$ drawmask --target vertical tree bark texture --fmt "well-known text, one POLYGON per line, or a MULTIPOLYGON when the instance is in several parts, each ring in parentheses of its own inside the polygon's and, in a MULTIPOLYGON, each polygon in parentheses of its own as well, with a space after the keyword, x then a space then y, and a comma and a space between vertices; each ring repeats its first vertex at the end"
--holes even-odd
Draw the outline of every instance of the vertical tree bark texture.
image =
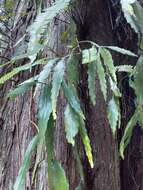
MULTIPOLYGON (((117 140, 113 138, 111 132, 106 116, 106 107, 100 88, 98 79, 97 78, 96 85, 97 103, 95 107, 92 106, 89 100, 87 89, 86 69, 83 65, 81 72, 81 76, 82 82, 81 86, 82 96, 82 102, 84 102, 85 109, 87 120, 87 125, 92 145, 95 166, 92 171, 87 164, 85 168, 86 182, 87 186, 86 189, 95 190, 120 190, 119 164, 118 153, 117 140)), ((114 38, 111 25, 109 11, 109 6, 108 1, 100 0, 91 0, 86 3, 87 9, 87 14, 84 21, 84 25, 82 25, 81 32, 79 28, 79 40, 87 40, 94 41, 100 45, 109 45, 114 44, 114 38)))

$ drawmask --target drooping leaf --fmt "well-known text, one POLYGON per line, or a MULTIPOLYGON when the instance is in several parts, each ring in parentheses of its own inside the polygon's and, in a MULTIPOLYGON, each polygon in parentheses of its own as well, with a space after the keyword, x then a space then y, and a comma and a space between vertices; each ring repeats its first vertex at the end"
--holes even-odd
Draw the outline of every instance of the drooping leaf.
POLYGON ((91 168, 95 167, 94 166, 93 160, 92 149, 90 144, 90 140, 87 133, 87 129, 86 131, 84 120, 81 118, 79 118, 80 122, 79 133, 80 131, 81 138, 84 145, 84 147, 86 154, 87 157, 91 168))
POLYGON ((103 59, 104 64, 108 69, 111 76, 113 77, 114 81, 117 81, 116 72, 116 71, 113 61, 111 53, 106 49, 105 48, 101 48, 101 52, 100 50, 101 54, 101 56, 103 59))
POLYGON ((88 65, 88 86, 90 98, 93 105, 97 104, 96 103, 96 91, 95 87, 96 77, 96 64, 97 63, 93 62, 89 64, 88 65))
POLYGON ((93 46, 92 48, 88 49, 86 49, 82 50, 82 64, 85 64, 90 63, 96 61, 97 57, 97 49, 93 46))
POLYGON ((73 54, 72 53, 67 62, 67 74, 68 80, 70 83, 75 85, 76 86, 77 86, 79 78, 78 80, 78 66, 79 60, 77 56, 73 54))
POLYGON ((132 116, 127 125, 125 129, 124 134, 121 140, 120 145, 120 154, 123 159, 124 159, 124 151, 127 146, 129 143, 132 136, 133 130, 137 122, 138 118, 138 113, 136 110, 133 116, 132 116))
POLYGON ((56 118, 56 110, 57 98, 59 94, 59 92, 62 82, 64 76, 65 68, 65 62, 63 59, 59 61, 55 67, 54 70, 52 81, 52 85, 51 98, 52 104, 53 116, 55 120, 56 118))
POLYGON ((84 120, 85 118, 85 117, 81 109, 79 101, 77 98, 77 96, 75 90, 73 86, 69 84, 67 85, 65 81, 63 80, 62 86, 64 91, 65 96, 68 102, 75 112, 80 115, 84 120))
POLYGON ((143 103, 143 56, 140 56, 140 57, 136 65, 134 76, 134 81, 132 81, 133 83, 132 88, 134 85, 134 88, 137 99, 138 104, 142 105, 143 103))
POLYGON ((65 172, 61 165, 57 160, 53 160, 50 166, 51 168, 52 176, 52 180, 51 178, 52 182, 50 183, 52 183, 51 190, 68 190, 69 188, 69 187, 66 177, 65 172))
POLYGON ((107 111, 109 123, 113 134, 114 136, 116 131, 118 121, 119 119, 119 113, 120 115, 119 110, 120 112, 119 105, 118 101, 114 96, 110 101, 108 105, 108 107, 107 111))
POLYGON ((43 138, 47 129, 48 121, 50 116, 52 112, 51 97, 51 87, 47 85, 44 85, 43 89, 42 87, 42 90, 39 100, 38 117, 38 121, 39 135, 40 138, 43 138))
POLYGON ((115 97, 119 97, 118 98, 122 96, 120 91, 118 87, 117 86, 116 82, 114 81, 113 80, 111 77, 109 77, 110 87, 115 97))
POLYGON ((16 181, 14 185, 14 190, 21 190, 23 189, 23 185, 25 178, 26 172, 29 166, 30 161, 30 157, 32 152, 35 148, 37 144, 39 139, 38 140, 38 135, 37 135, 31 140, 30 144, 29 144, 25 154, 24 159, 20 168, 18 175, 16 179, 16 181))
POLYGON ((74 139, 78 132, 79 124, 76 114, 73 110, 69 104, 67 104, 64 115, 64 119, 65 127, 66 136, 68 143, 71 143, 74 147, 75 141, 74 139))
POLYGON ((101 88, 101 90, 103 94, 105 100, 106 102, 107 96, 107 85, 105 71, 103 66, 102 63, 100 56, 98 56, 97 63, 97 71, 100 84, 101 88))
POLYGON ((130 56, 137 57, 137 55, 130 51, 125 49, 113 46, 106 46, 106 48, 110 49, 119 53, 130 56))
POLYGON ((48 184, 49 190, 68 190, 69 188, 68 181, 67 181, 65 173, 61 165, 58 161, 54 159, 54 130, 55 132, 54 124, 54 120, 52 114, 51 115, 50 120, 49 120, 45 137, 46 143, 47 154, 48 166, 48 184))

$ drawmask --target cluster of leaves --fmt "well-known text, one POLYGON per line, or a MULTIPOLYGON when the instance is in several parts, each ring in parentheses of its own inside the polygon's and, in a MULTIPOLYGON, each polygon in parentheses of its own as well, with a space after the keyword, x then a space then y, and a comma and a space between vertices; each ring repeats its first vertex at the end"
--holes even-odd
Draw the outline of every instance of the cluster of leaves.
MULTIPOLYGON (((21 71, 29 70, 33 67, 40 64, 44 65, 43 70, 38 75, 27 80, 22 83, 15 89, 9 92, 8 97, 14 99, 18 96, 23 94, 35 86, 35 91, 40 88, 41 92, 38 102, 38 133, 32 140, 28 147, 16 181, 14 186, 14 190, 19 190, 24 182, 24 177, 29 166, 30 157, 31 153, 38 144, 46 143, 48 163, 48 180, 49 188, 53 190, 65 190, 69 188, 69 185, 64 171, 59 162, 55 159, 54 152, 54 138, 55 124, 57 116, 56 109, 57 111, 57 99, 61 92, 63 93, 67 103, 64 112, 64 123, 67 142, 74 146, 75 146, 75 138, 78 133, 81 137, 87 157, 92 169, 94 166, 91 145, 85 125, 85 117, 81 107, 77 92, 78 76, 78 63, 79 65, 78 57, 74 49, 71 54, 61 58, 58 57, 50 60, 47 58, 37 59, 37 55, 47 44, 47 39, 41 44, 41 35, 45 32, 47 27, 56 15, 68 7, 70 3, 70 0, 57 0, 52 5, 43 12, 39 12, 35 21, 27 30, 30 34, 30 39, 28 46, 27 53, 13 58, 10 63, 15 63, 18 59, 28 58, 30 59, 30 63, 15 68, 0 78, 0 84, 2 84, 13 77, 21 71)), ((121 142, 120 151, 123 158, 123 153, 131 137, 133 128, 137 122, 143 124, 142 114, 143 116, 142 107, 143 96, 142 94, 141 87, 143 80, 142 74, 143 66, 143 59, 141 56, 134 70, 131 66, 123 65, 115 68, 113 61, 112 56, 109 50, 115 51, 130 56, 137 56, 128 50, 127 50, 112 46, 100 46, 93 42, 88 41, 92 48, 81 50, 82 58, 82 63, 87 67, 88 77, 88 88, 91 102, 95 107, 96 101, 96 80, 99 80, 104 100, 107 101, 107 97, 108 91, 112 92, 112 97, 108 104, 107 113, 109 122, 114 136, 118 125, 120 128, 120 112, 119 99, 121 95, 119 88, 118 90, 117 73, 119 71, 129 72, 131 76, 130 84, 135 91, 137 98, 136 103, 137 107, 133 116, 128 124, 121 142), (108 80, 110 88, 106 85, 108 80)), ((132 16, 132 12, 130 9, 130 3, 128 0, 129 10, 125 5, 125 1, 121 1, 125 16, 130 24, 131 22, 130 16, 132 16)))

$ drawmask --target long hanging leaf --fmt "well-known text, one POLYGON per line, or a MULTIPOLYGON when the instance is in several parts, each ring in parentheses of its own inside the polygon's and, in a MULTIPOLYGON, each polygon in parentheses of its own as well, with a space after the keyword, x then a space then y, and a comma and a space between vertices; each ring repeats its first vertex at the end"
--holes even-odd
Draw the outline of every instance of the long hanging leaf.
POLYGON ((68 143, 71 143, 74 147, 75 141, 74 139, 78 132, 79 124, 77 117, 69 104, 67 104, 64 115, 64 119, 65 127, 66 136, 68 143))
POLYGON ((79 76, 78 71, 78 67, 79 59, 76 55, 72 54, 71 54, 67 62, 67 76, 68 80, 70 83, 75 85, 76 86, 77 86, 79 81, 78 76, 79 76))
POLYGON ((105 65, 108 69, 111 76, 113 77, 114 81, 117 81, 116 72, 116 71, 113 61, 111 53, 106 49, 105 48, 101 48, 101 52, 100 50, 101 54, 102 59, 103 57, 103 61, 105 65))
POLYGON ((77 98, 77 96, 75 92, 75 90, 73 86, 69 84, 67 85, 65 81, 63 80, 62 86, 64 91, 65 96, 68 102, 71 106, 75 112, 81 116, 81 118, 85 119, 85 117, 81 109, 80 104, 77 98))
POLYGON ((114 81, 113 80, 111 77, 109 77, 110 87, 115 97, 119 97, 118 98, 122 96, 120 91, 118 87, 117 86, 116 82, 114 81))
POLYGON ((30 161, 30 157, 32 152, 35 148, 37 144, 39 139, 38 140, 38 135, 36 135, 32 140, 28 146, 28 147, 25 154, 24 159, 21 166, 19 171, 18 176, 16 179, 16 181, 14 185, 14 190, 21 190, 23 189, 23 185, 25 178, 26 172, 29 166, 30 161))
POLYGON ((108 107, 107 111, 109 123, 112 130, 113 135, 115 136, 115 134, 117 126, 117 121, 118 123, 120 113, 118 112, 120 111, 118 102, 117 98, 116 100, 114 96, 110 101, 108 105, 108 107))
POLYGON ((80 122, 79 133, 80 131, 81 138, 84 145, 84 147, 86 154, 87 157, 91 167, 92 169, 94 167, 93 158, 92 151, 90 143, 90 140, 87 133, 87 129, 86 131, 84 120, 81 118, 79 118, 80 122))
POLYGON ((52 81, 52 85, 51 98, 52 104, 53 116, 55 120, 56 118, 56 110, 57 98, 59 94, 59 89, 60 91, 61 84, 63 80, 65 69, 65 62, 63 59, 59 61, 55 67, 54 70, 52 81))
POLYGON ((120 143, 120 154, 123 159, 124 159, 124 151, 128 144, 129 144, 133 131, 134 128, 138 120, 138 113, 136 110, 134 114, 128 123, 125 129, 125 131, 120 143))
POLYGON ((96 61, 97 57, 97 49, 93 46, 92 48, 88 49, 84 49, 82 52, 82 64, 85 64, 90 63, 96 61))
POLYGON ((143 103, 143 56, 140 56, 140 57, 136 65, 134 76, 134 82, 133 80, 134 86, 134 88, 137 99, 137 103, 140 105, 142 105, 143 103))
POLYGON ((53 160, 51 164, 52 180, 52 188, 49 190, 69 190, 69 186, 66 178, 65 172, 61 165, 57 160, 53 160))
POLYGON ((59 162, 54 159, 54 129, 55 131, 54 124, 54 120, 51 114, 50 120, 49 120, 47 129, 45 137, 46 143, 47 154, 48 166, 48 185, 50 190, 68 190, 69 188, 68 182, 67 181, 65 173, 59 162))
POLYGON ((107 96, 107 85, 105 71, 103 66, 102 63, 100 56, 101 55, 98 55, 97 64, 97 70, 99 81, 100 82, 101 90, 103 94, 105 100, 106 102, 107 96))
POLYGON ((42 91, 39 101, 38 119, 39 136, 41 138, 43 138, 45 134, 46 131, 49 118, 52 112, 51 99, 50 100, 51 96, 51 87, 47 85, 45 85, 42 90, 42 91))
POLYGON ((130 51, 125 49, 113 46, 104 46, 107 48, 122 54, 131 56, 136 57, 137 57, 137 55, 130 51))
POLYGON ((88 65, 88 86, 90 98, 93 105, 97 104, 96 103, 96 91, 95 87, 96 77, 96 64, 97 63, 93 62, 89 64, 88 65))

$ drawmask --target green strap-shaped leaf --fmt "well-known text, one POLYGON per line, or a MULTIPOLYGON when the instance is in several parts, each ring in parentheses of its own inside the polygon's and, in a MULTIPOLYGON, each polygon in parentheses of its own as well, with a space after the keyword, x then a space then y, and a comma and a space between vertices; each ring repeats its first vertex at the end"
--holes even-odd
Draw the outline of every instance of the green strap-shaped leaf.
POLYGON ((109 72, 109 74, 113 77, 114 81, 117 81, 116 72, 116 71, 113 61, 111 53, 106 49, 105 48, 101 48, 100 54, 101 52, 101 56, 103 59, 104 65, 108 68, 109 72))
POLYGON ((102 62, 100 56, 101 55, 98 55, 97 64, 97 70, 99 81, 100 82, 101 90, 103 94, 105 100, 106 102, 107 96, 107 88, 106 77, 104 68, 102 64, 102 62))
POLYGON ((65 96, 68 102, 75 112, 80 115, 84 120, 85 118, 85 117, 81 109, 79 101, 77 97, 77 95, 73 86, 69 84, 67 85, 65 81, 63 80, 62 86, 64 91, 65 96))
MULTIPOLYGON (((23 71, 27 70, 31 68, 31 64, 27 63, 29 64, 25 64, 25 65, 14 68, 14 69, 0 78, 0 84, 6 83, 5 82, 13 77, 20 72, 23 71)), ((32 67, 40 64, 45 64, 45 59, 41 59, 37 61, 35 61, 32 65, 32 67)))
POLYGON ((52 114, 49 121, 45 137, 46 143, 47 154, 48 166, 48 182, 49 190, 68 190, 69 188, 69 186, 66 177, 65 173, 59 162, 54 159, 54 130, 55 132, 54 124, 54 120, 52 114))
POLYGON ((123 159, 124 159, 124 151, 128 144, 129 144, 133 131, 134 128, 138 120, 138 114, 137 110, 136 110, 133 116, 132 116, 125 129, 124 134, 121 140, 120 145, 120 154, 123 159))
POLYGON ((47 64, 45 65, 43 69, 40 73, 38 78, 38 82, 43 83, 41 82, 45 82, 43 81, 48 78, 50 73, 52 69, 52 68, 57 61, 57 59, 51 59, 53 60, 49 60, 47 64))
POLYGON ((111 77, 109 77, 110 87, 115 97, 119 97, 118 98, 122 96, 120 91, 118 87, 117 86, 116 82, 114 81, 113 80, 111 77))
POLYGON ((39 139, 37 134, 32 140, 28 146, 28 147, 25 154, 24 159, 20 168, 18 175, 16 179, 16 181, 14 185, 14 190, 21 190, 23 189, 23 185, 25 178, 26 172, 29 166, 30 161, 30 157, 32 152, 35 148, 37 144, 39 139))
POLYGON ((122 54, 130 56, 137 57, 137 55, 130 51, 125 49, 114 46, 104 46, 107 48, 122 54))
POLYGON ((7 96, 8 97, 12 99, 14 99, 18 96, 22 95, 32 88, 36 83, 36 77, 32 77, 34 78, 29 79, 23 83, 19 85, 18 86, 18 87, 13 90, 10 91, 7 96))
POLYGON ((97 63, 93 62, 89 64, 88 65, 88 86, 90 98, 93 105, 97 104, 96 103, 96 91, 95 87, 96 77, 96 64, 97 63))
POLYGON ((116 132, 117 125, 119 118, 120 112, 119 114, 120 109, 119 108, 119 103, 118 101, 114 96, 110 101, 108 105, 108 107, 107 111, 109 123, 112 130, 113 135, 115 136, 115 132, 116 132))
POLYGON ((90 63, 96 61, 97 57, 97 49, 93 46, 92 48, 88 49, 86 49, 82 50, 82 64, 85 64, 90 63))
POLYGON ((52 185, 50 190, 69 190, 69 186, 66 178, 65 172, 61 165, 57 160, 53 160, 50 166, 51 167, 50 169, 52 173, 52 177, 51 181, 52 179, 52 184, 50 185, 52 185))
POLYGON ((78 132, 79 124, 76 114, 73 110, 69 104, 67 104, 64 115, 64 119, 65 127, 66 136, 68 143, 71 143, 74 147, 75 141, 74 139, 78 132))
POLYGON ((67 74, 68 80, 70 83, 75 85, 76 87, 78 84, 78 80, 79 82, 78 75, 79 77, 78 71, 78 67, 79 59, 76 55, 72 54, 71 55, 68 60, 67 63, 67 74))
POLYGON ((57 97, 58 97, 61 85, 61 84, 63 80, 65 69, 65 62, 63 59, 59 61, 55 67, 54 70, 52 81, 52 85, 51 98, 52 104, 53 116, 55 120, 56 118, 56 111, 57 97))
POLYGON ((132 87, 133 85, 134 87, 135 93, 137 98, 137 102, 140 106, 141 105, 143 104, 143 56, 140 56, 140 57, 136 65, 134 76, 134 79, 132 87))
POLYGON ((46 131, 49 118, 52 111, 51 101, 50 97, 51 99, 51 87, 47 85, 43 85, 45 86, 43 87, 39 101, 38 119, 38 123, 39 133, 40 138, 43 138, 45 134, 46 131))
POLYGON ((86 154, 87 157, 91 167, 92 169, 94 167, 93 158, 92 151, 90 143, 90 140, 87 133, 87 130, 86 130, 84 121, 81 117, 80 119, 80 125, 79 129, 82 141, 84 145, 84 147, 86 154))

